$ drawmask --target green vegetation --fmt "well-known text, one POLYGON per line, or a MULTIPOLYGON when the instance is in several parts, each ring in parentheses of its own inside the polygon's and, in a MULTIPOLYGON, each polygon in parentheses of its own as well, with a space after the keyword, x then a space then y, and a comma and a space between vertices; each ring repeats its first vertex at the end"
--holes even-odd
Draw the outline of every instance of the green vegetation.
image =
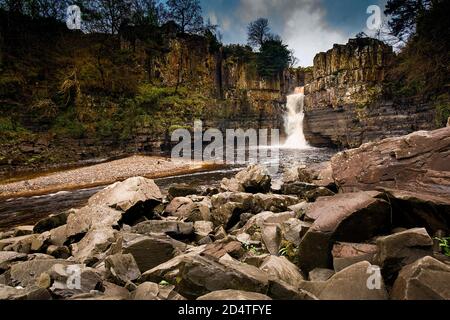
POLYGON ((279 255, 285 257, 293 263, 296 264, 298 263, 298 247, 296 246, 292 243, 288 241, 283 241, 281 245, 281 249, 279 251, 279 255))
POLYGON ((436 238, 437 241, 439 241, 439 245, 442 250, 443 254, 449 257, 450 257, 450 237, 448 238, 436 238))

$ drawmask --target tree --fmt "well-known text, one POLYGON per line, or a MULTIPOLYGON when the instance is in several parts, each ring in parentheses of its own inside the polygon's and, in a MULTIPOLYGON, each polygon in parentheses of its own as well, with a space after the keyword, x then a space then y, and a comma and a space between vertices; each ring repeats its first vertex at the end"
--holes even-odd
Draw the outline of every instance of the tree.
POLYGON ((132 20, 134 24, 139 25, 145 25, 158 26, 162 23, 162 19, 165 14, 165 9, 162 3, 156 0, 134 0, 133 5, 133 16, 132 20))
POLYGON ((66 10, 69 4, 67 0, 62 0, 58 1, 52 0, 0 0, 0 7, 8 11, 22 14, 27 15, 33 18, 52 18, 61 20, 64 19, 66 10))
POLYGON ((418 19, 428 9, 429 9, 433 2, 437 2, 440 0, 389 0, 386 5, 385 14, 392 17, 389 23, 392 34, 397 37, 405 41, 415 32, 416 27, 418 19))
POLYGON ((271 35, 270 30, 268 19, 264 18, 260 18, 255 21, 250 23, 248 27, 248 44, 253 47, 262 47, 265 42, 270 39, 271 35))
POLYGON ((283 44, 281 40, 266 40, 262 45, 258 54, 257 59, 257 66, 258 72, 262 77, 267 78, 272 78, 278 75, 282 72, 289 67, 292 61, 292 56, 291 52, 288 48, 287 45, 283 44))
POLYGON ((203 24, 202 11, 199 0, 167 0, 167 6, 168 10, 166 16, 166 20, 172 20, 177 23, 180 27, 182 32, 190 32, 195 33, 201 31, 203 28, 203 24))

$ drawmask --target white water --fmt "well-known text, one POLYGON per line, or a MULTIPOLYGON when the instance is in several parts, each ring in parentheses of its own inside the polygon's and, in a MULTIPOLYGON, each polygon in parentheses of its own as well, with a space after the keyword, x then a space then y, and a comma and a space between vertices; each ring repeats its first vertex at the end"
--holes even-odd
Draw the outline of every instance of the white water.
POLYGON ((296 93, 291 95, 287 96, 287 112, 285 116, 285 128, 287 139, 283 147, 287 149, 306 149, 310 148, 310 147, 306 140, 303 129, 304 113, 304 93, 296 93))

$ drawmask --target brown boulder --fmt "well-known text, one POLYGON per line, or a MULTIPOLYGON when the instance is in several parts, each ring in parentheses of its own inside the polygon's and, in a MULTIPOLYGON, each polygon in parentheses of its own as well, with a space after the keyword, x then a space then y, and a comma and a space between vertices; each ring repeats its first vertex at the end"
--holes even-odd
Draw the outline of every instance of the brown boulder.
POLYGON ((197 300, 210 301, 226 301, 230 300, 239 301, 257 301, 272 300, 271 298, 265 295, 258 293, 244 291, 236 290, 224 290, 220 291, 216 291, 205 295, 198 298, 197 300))

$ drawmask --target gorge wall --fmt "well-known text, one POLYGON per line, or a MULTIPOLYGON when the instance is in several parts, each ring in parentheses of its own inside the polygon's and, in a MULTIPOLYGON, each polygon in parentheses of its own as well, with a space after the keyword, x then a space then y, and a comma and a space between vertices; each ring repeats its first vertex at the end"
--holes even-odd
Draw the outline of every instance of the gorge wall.
POLYGON ((362 38, 352 39, 345 45, 336 45, 326 53, 320 53, 314 58, 313 80, 305 86, 305 134, 309 142, 315 145, 333 145, 343 147, 357 147, 364 143, 389 137, 404 135, 419 130, 429 130, 435 128, 435 108, 431 103, 416 99, 390 100, 382 94, 387 72, 394 62, 394 54, 391 47, 375 39, 362 38))

